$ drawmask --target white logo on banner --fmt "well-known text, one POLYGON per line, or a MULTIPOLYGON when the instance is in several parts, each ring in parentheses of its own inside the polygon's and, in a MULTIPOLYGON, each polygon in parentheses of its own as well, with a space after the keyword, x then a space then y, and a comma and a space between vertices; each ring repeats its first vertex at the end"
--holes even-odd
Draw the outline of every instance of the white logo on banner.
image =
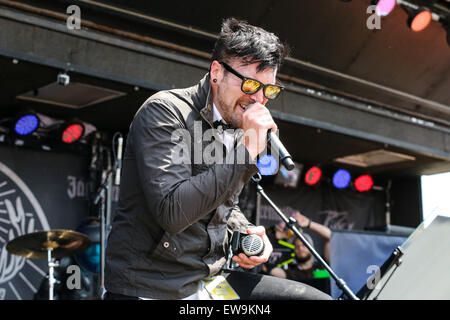
POLYGON ((32 192, 22 180, 9 168, 0 162, 0 246, 1 250, 0 257, 0 299, 17 299, 21 300, 30 296, 30 290, 33 294, 37 291, 36 286, 26 275, 36 272, 42 277, 47 274, 29 259, 8 253, 6 246, 10 241, 20 236, 33 232, 38 229, 43 230, 49 230, 50 228, 46 217, 39 203, 32 192))
POLYGON ((79 198, 83 198, 87 197, 88 193, 88 186, 86 182, 85 182, 81 179, 74 176, 68 175, 70 176, 67 176, 68 183, 67 194, 68 195, 70 199, 79 198))

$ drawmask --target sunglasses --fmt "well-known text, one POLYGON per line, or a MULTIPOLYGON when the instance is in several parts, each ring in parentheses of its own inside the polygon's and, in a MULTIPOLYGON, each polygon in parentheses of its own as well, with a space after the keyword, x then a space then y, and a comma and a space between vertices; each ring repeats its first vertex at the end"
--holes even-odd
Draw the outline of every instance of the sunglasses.
POLYGON ((225 69, 236 76, 242 80, 241 89, 243 93, 251 95, 254 94, 263 88, 263 92, 264 96, 268 99, 274 99, 278 97, 278 96, 284 88, 283 86, 279 85, 268 84, 266 85, 255 79, 245 77, 239 73, 227 64, 224 62, 218 62, 223 65, 225 69))

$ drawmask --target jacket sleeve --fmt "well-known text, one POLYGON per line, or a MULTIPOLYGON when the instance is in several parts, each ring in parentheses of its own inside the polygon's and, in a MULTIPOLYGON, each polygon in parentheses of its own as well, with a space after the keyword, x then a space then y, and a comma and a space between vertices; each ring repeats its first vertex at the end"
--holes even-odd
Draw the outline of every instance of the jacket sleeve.
POLYGON ((152 101, 145 104, 137 113, 130 128, 131 146, 135 155, 138 172, 150 213, 154 215, 156 220, 163 229, 173 234, 181 232, 225 202, 232 195, 238 191, 239 186, 243 180, 248 181, 258 170, 256 164, 236 164, 237 153, 245 153, 245 160, 250 158, 244 145, 239 144, 232 155, 231 151, 227 156, 234 156, 234 162, 230 163, 226 160, 224 164, 213 164, 204 172, 193 177, 190 163, 174 161, 174 150, 191 150, 188 139, 178 141, 171 136, 176 129, 185 129, 185 124, 175 110, 165 101, 152 101))
POLYGON ((242 233, 247 233, 246 231, 248 227, 254 226, 254 224, 250 223, 242 212, 240 208, 236 205, 232 209, 228 218, 227 221, 228 230, 232 233, 234 231, 238 231, 242 233))

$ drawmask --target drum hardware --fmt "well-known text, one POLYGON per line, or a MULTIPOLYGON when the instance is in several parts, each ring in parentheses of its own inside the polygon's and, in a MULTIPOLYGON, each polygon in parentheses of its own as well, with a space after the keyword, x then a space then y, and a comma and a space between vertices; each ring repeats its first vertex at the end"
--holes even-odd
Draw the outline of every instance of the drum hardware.
POLYGON ((88 249, 92 243, 90 239, 85 235, 76 231, 60 229, 54 229, 56 230, 40 231, 20 236, 12 240, 7 244, 6 248, 9 253, 21 256, 27 258, 42 259, 47 258, 47 262, 49 270, 48 280, 49 282, 49 300, 54 300, 54 285, 59 282, 54 277, 54 268, 59 266, 58 262, 55 259, 80 253, 88 249))

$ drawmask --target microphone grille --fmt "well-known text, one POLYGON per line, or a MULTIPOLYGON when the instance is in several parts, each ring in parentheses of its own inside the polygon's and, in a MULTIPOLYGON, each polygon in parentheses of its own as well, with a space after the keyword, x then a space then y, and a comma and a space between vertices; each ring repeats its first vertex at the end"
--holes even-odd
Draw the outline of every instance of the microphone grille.
POLYGON ((253 234, 252 235, 248 235, 242 238, 241 245, 242 250, 247 256, 251 256, 258 255, 264 250, 264 243, 262 239, 259 235, 253 234))

